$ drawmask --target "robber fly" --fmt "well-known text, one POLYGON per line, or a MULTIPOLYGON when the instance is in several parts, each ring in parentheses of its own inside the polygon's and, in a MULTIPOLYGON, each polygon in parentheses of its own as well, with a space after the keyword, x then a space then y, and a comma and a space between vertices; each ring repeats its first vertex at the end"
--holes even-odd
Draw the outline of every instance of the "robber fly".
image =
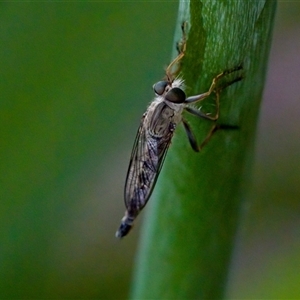
MULTIPOLYGON (((126 179, 124 194, 126 209, 125 215, 117 232, 116 237, 121 238, 128 234, 133 225, 134 220, 146 204, 150 197, 161 169, 177 125, 182 122, 186 131, 191 146, 196 152, 200 151, 207 142, 218 127, 214 125, 203 142, 198 146, 196 139, 188 123, 181 115, 184 110, 195 116, 216 122, 219 116, 219 96, 221 89, 216 88, 218 80, 228 74, 241 69, 241 66, 222 72, 214 78, 208 91, 198 95, 187 97, 184 91, 184 87, 183 80, 172 73, 172 68, 184 57, 186 46, 185 29, 184 31, 185 22, 182 26, 183 34, 181 44, 178 43, 179 54, 170 64, 166 70, 166 80, 157 82, 153 86, 155 97, 142 117, 133 147, 126 179), (205 113, 188 105, 203 100, 214 92, 216 95, 216 113, 214 116, 205 113)), ((223 89, 234 82, 241 80, 243 78, 239 77, 226 85, 223 89)))

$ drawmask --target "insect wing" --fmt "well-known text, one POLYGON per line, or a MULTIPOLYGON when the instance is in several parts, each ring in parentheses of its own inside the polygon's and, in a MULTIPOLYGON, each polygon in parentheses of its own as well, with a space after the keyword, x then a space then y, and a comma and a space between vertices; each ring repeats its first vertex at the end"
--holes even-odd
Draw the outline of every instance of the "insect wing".
POLYGON ((136 216, 139 212, 146 204, 151 195, 163 163, 172 138, 173 132, 164 137, 159 138, 151 136, 145 123, 145 118, 143 118, 137 133, 132 152, 129 166, 126 180, 124 193, 125 203, 128 213, 133 216, 136 216))

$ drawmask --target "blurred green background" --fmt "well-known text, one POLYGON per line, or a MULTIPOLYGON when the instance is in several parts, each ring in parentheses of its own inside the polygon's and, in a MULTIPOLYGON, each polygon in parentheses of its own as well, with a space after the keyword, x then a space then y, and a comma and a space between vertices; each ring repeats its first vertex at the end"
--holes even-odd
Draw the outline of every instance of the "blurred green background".
MULTIPOLYGON (((129 236, 120 242, 113 236, 124 213, 123 187, 132 145, 141 116, 152 97, 152 84, 164 77, 163 68, 168 64, 174 47, 173 36, 176 24, 178 5, 177 1, 155 2, 121 2, 0 2, 0 54, 0 140, 0 200, 0 299, 44 298, 125 299, 128 294, 142 216, 129 236)), ((300 298, 300 158, 300 123, 298 115, 300 110, 300 76, 299 2, 279 2, 268 76, 260 118, 252 180, 245 198, 229 282, 228 298, 300 298)))

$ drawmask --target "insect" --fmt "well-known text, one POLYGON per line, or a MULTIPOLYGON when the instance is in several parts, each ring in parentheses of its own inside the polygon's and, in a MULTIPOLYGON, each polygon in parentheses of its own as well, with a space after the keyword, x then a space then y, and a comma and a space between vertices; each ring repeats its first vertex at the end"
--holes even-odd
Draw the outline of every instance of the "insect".
MULTIPOLYGON (((127 235, 133 225, 134 220, 146 204, 150 197, 160 172, 175 130, 178 124, 182 121, 191 146, 196 152, 200 151, 219 127, 215 122, 210 131, 199 147, 188 123, 181 115, 184 110, 195 116, 209 120, 214 121, 218 120, 219 114, 219 96, 221 89, 217 87, 217 82, 224 76, 241 69, 241 66, 222 72, 213 78, 211 85, 207 92, 189 97, 185 95, 183 81, 180 77, 176 78, 172 69, 185 55, 186 44, 185 29, 184 31, 185 22, 182 26, 183 36, 181 43, 178 43, 179 54, 170 64, 166 70, 166 80, 157 82, 153 86, 155 97, 142 117, 132 150, 130 161, 125 184, 124 196, 126 208, 125 216, 122 218, 120 227, 116 233, 116 237, 121 238, 127 235), (216 115, 207 114, 198 109, 189 105, 207 98, 212 93, 216 93, 216 115)), ((238 77, 224 86, 223 85, 222 89, 242 79, 242 77, 238 77)))

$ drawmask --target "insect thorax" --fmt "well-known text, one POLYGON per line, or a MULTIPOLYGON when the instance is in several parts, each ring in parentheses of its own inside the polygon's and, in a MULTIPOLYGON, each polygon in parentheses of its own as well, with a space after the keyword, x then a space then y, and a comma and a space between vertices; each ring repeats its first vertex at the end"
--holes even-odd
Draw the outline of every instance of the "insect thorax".
MULTIPOLYGON (((172 134, 176 126, 181 120, 181 111, 179 114, 178 109, 174 110, 174 108, 167 104, 165 100, 157 99, 152 102, 148 108, 147 113, 145 120, 145 128, 152 137, 162 138, 166 137, 170 134, 172 134)), ((161 98, 163 97, 158 97, 161 98)))

